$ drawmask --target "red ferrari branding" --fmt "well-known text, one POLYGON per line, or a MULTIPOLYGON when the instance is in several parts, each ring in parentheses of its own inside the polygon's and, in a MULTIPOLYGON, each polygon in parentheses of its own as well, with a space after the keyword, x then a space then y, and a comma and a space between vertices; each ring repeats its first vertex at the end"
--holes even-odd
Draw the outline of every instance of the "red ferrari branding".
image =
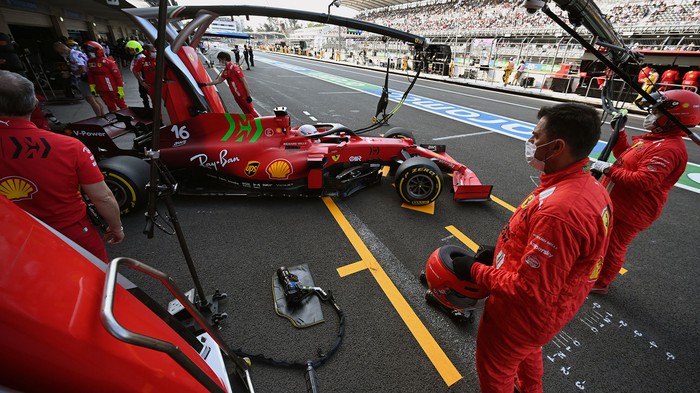
POLYGON ((249 161, 246 166, 245 171, 244 171, 247 176, 252 177, 256 174, 259 167, 260 163, 256 161, 249 161))
POLYGON ((25 178, 14 176, 7 177, 0 180, 0 193, 12 201, 19 201, 28 199, 32 199, 33 195, 39 190, 31 180, 25 178))
POLYGON ((271 162, 267 167, 266 171, 271 179, 287 179, 290 174, 294 172, 290 162, 284 159, 280 159, 271 162))

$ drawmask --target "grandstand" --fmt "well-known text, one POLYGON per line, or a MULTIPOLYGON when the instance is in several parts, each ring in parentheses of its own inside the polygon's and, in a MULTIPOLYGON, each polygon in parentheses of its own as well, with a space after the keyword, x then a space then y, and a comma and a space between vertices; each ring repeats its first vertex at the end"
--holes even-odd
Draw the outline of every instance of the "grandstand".
MULTIPOLYGON (((450 47, 452 71, 451 75, 482 79, 494 79, 496 71, 510 58, 526 61, 529 73, 558 73, 564 64, 572 76, 577 73, 584 55, 582 47, 542 12, 531 15, 520 5, 522 1, 476 0, 345 0, 342 5, 358 10, 357 18, 363 20, 418 34, 430 39, 431 43, 450 47)), ((665 0, 650 2, 646 0, 596 0, 596 4, 607 17, 628 46, 635 50, 654 51, 700 51, 700 0, 665 0)), ((312 48, 330 52, 341 50, 345 59, 358 62, 358 53, 367 53, 369 62, 379 65, 399 63, 398 59, 411 51, 406 45, 394 41, 382 42, 381 37, 370 34, 354 35, 347 33, 344 28, 331 27, 325 30, 312 42, 307 32, 294 33, 313 43, 312 48)), ((569 17, 551 0, 549 7, 565 21, 569 17)), ((577 31, 586 38, 592 38, 586 28, 580 27, 577 31)), ((437 67, 427 70, 442 73, 445 67, 437 67)))

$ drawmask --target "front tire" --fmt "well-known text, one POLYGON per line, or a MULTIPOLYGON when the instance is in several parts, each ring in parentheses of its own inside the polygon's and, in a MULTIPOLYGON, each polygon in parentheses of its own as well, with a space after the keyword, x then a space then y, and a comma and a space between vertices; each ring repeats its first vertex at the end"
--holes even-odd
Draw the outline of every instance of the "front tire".
POLYGON ((407 203, 413 205, 426 205, 435 201, 439 196, 443 187, 442 174, 439 168, 435 163, 428 159, 423 157, 412 157, 401 164, 397 170, 395 177, 395 186, 398 193, 402 200, 407 203))
POLYGON ((413 133, 410 131, 402 127, 393 127, 386 132, 383 137, 385 138, 408 139, 412 139, 415 144, 415 139, 413 133))
POLYGON ((101 161, 99 166, 105 178, 105 182, 114 195, 122 215, 135 211, 144 205, 146 200, 146 186, 149 180, 150 170, 149 164, 139 158, 130 156, 117 156, 101 161))

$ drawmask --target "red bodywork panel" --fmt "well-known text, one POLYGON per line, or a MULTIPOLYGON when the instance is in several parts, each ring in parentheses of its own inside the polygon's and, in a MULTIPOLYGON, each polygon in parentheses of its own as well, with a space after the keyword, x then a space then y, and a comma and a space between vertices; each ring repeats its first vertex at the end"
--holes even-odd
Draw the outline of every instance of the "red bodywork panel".
MULTIPOLYGON (((105 273, 68 244, 6 199, 0 195, 0 300, 0 351, 4 360, 0 372, 0 385, 24 392, 68 391, 73 392, 206 392, 205 388, 178 365, 166 354, 121 342, 112 336, 102 325, 100 315, 105 273)), ((192 360, 225 390, 223 383, 190 345, 121 286, 117 286, 114 307, 117 320, 129 330, 174 343, 192 360)))

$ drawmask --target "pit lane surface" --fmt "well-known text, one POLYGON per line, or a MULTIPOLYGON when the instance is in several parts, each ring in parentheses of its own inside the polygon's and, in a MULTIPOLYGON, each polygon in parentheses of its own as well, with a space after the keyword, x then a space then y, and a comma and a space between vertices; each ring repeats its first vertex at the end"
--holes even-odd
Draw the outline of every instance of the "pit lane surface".
MULTIPOLYGON (((432 215, 402 207, 388 177, 379 185, 345 199, 282 199, 175 197, 176 208, 203 285, 210 293, 215 287, 229 294, 224 309, 229 315, 221 332, 231 346, 280 359, 305 361, 332 347, 338 321, 331 308, 323 306, 327 323, 300 330, 274 314, 270 280, 278 267, 308 263, 317 285, 332 290, 347 319, 345 339, 338 353, 317 371, 321 392, 478 392, 474 360, 477 325, 459 325, 425 303, 418 277, 430 252, 445 243, 465 246, 464 241, 493 244, 514 207, 531 191, 537 174, 524 163, 524 141, 404 105, 389 123, 414 130, 418 143, 445 143, 450 154, 475 172, 483 183, 494 184, 493 195, 503 203, 455 204, 447 192, 440 196, 432 215)), ((628 272, 618 278, 608 296, 590 296, 572 322, 544 349, 545 391, 641 392, 692 391, 698 380, 696 366, 700 364, 696 283, 699 262, 692 237, 698 228, 698 194, 675 187, 661 218, 631 244, 626 265, 628 272)), ((378 100, 369 94, 279 67, 274 61, 380 86, 384 74, 283 56, 258 53, 255 67, 245 73, 259 113, 270 114, 274 106, 288 106, 293 125, 318 122, 339 122, 353 129, 368 125, 378 100)), ((553 102, 497 92, 420 80, 412 94, 528 123, 536 122, 536 109, 553 102)), ((110 250, 110 255, 132 256, 171 274, 183 288, 192 285, 176 239, 158 232, 150 241, 140 234, 144 218, 138 214, 124 218, 128 242, 110 250)), ((303 373, 298 369, 286 370, 255 363, 251 371, 257 392, 304 391, 303 373)), ((170 297, 146 279, 129 276, 163 301, 170 297)), ((410 81, 404 76, 391 76, 390 88, 403 91, 410 81)), ((230 111, 238 110, 226 85, 218 85, 230 111)), ((690 162, 700 162, 700 150, 688 142, 690 162)), ((629 126, 641 128, 641 117, 632 116, 629 126)), ((372 134, 387 132, 387 126, 372 134)))

